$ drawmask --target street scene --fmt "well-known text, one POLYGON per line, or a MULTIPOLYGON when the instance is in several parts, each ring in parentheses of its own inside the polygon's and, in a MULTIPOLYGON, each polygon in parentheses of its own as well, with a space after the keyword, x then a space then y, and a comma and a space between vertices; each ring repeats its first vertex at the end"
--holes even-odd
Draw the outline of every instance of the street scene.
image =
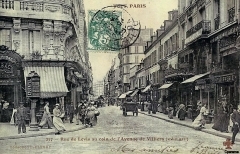
POLYGON ((206 154, 239 153, 240 149, 240 43, 240 0, 132 0, 115 2, 108 0, 40 0, 36 1, 24 0, 1 0, 0 5, 0 153, 81 153, 187 153, 206 154))
MULTIPOLYGON (((131 112, 125 117, 124 117, 119 107, 115 106, 110 106, 108 107, 98 108, 102 115, 98 119, 98 124, 91 128, 87 128, 77 131, 64 133, 58 136, 53 134, 51 135, 14 139, 2 140, 0 141, 1 149, 1 153, 39 153, 43 154, 52 153, 65 153, 66 151, 69 153, 114 153, 220 153, 218 154, 224 153, 225 147, 223 144, 225 138, 220 137, 203 132, 194 130, 194 129, 168 122, 142 114, 133 117, 131 112)), ((235 144, 232 148, 240 150, 239 144, 235 144)))

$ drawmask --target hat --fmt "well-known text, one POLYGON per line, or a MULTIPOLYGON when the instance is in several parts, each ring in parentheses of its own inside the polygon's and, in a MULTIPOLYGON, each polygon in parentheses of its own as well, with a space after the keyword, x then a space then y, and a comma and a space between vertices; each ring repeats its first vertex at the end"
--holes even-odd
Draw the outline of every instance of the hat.
POLYGON ((55 103, 55 106, 59 106, 58 102, 56 105, 55 103))

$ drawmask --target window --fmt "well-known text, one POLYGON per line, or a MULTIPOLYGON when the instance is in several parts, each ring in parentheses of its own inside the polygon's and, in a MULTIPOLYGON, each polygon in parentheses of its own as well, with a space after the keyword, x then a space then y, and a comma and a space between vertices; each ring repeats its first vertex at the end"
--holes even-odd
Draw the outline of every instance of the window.
POLYGON ((138 46, 135 46, 135 53, 138 53, 138 46))
MULTIPOLYGON (((40 52, 41 50, 41 36, 40 31, 24 30, 22 30, 22 54, 24 55, 28 55, 32 53, 32 52, 36 52, 36 51, 40 52)), ((47 44, 49 48, 50 46, 49 41, 50 43, 50 37, 49 37, 44 40, 46 45, 47 44)))
POLYGON ((0 37, 1 35, 0 40, 0 45, 4 45, 10 48, 8 49, 11 49, 11 33, 10 29, 0 29, 0 37))
POLYGON ((135 56, 135 63, 139 63, 139 56, 135 56))

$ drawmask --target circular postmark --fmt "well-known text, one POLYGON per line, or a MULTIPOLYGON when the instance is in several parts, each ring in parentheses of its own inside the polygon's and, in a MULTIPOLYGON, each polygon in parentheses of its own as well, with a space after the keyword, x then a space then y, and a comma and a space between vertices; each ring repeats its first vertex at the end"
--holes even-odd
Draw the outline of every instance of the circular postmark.
POLYGON ((114 6, 108 6, 101 9, 101 10, 89 12, 89 17, 90 19, 88 32, 89 48, 93 50, 118 50, 126 48, 131 45, 135 43, 135 42, 138 38, 140 34, 141 28, 141 26, 139 21, 135 21, 131 16, 125 9, 126 6, 122 5, 116 5, 114 6))

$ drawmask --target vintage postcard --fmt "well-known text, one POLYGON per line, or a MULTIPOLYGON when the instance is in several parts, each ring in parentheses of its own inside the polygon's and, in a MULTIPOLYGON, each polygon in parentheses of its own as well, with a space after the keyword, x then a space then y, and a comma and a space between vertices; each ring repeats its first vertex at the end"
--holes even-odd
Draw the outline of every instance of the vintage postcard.
POLYGON ((217 154, 240 153, 240 35, 240 0, 88 0, 1 0, 0 5, 0 154, 62 154, 66 153, 75 154, 120 154, 124 153, 143 154, 217 154))

